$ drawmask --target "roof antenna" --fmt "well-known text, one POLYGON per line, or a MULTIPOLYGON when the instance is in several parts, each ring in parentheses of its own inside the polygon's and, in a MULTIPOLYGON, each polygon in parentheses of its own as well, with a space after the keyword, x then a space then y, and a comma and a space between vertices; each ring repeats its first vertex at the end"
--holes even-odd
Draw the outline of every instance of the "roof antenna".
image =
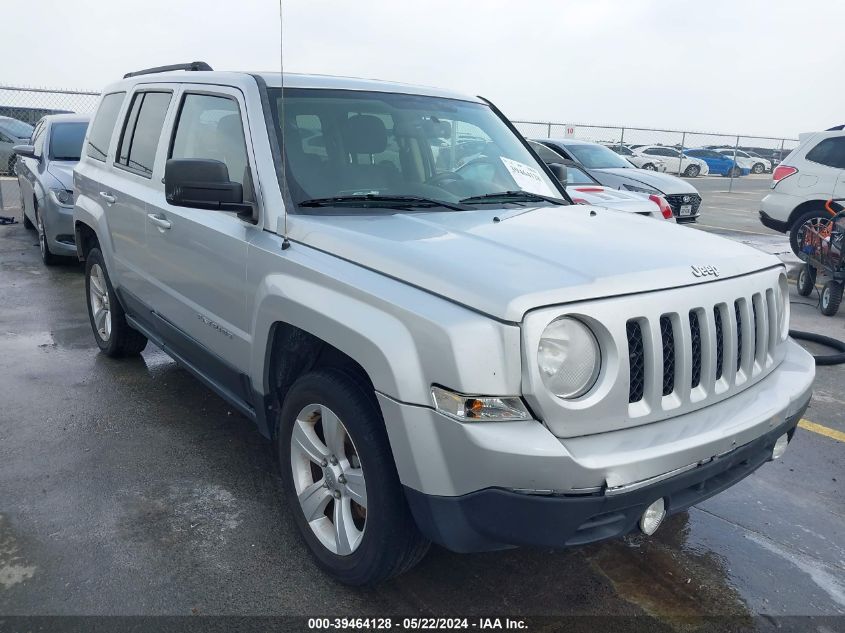
POLYGON ((282 195, 284 207, 284 216, 282 250, 286 250, 290 248, 291 244, 287 236, 287 219, 289 210, 292 199, 289 193, 287 182, 285 140, 285 124, 284 105, 285 101, 284 86, 283 43, 283 0, 279 0, 280 45, 280 72, 281 98, 279 102, 280 150, 281 168, 283 188, 282 189, 282 195))

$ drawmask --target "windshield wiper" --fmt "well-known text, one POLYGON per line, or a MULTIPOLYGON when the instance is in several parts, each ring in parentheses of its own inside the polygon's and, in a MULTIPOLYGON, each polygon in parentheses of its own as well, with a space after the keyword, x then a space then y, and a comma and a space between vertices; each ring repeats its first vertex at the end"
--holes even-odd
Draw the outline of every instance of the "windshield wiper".
POLYGON ((512 190, 510 191, 497 192, 469 197, 460 200, 459 202, 465 204, 493 202, 504 201, 509 202, 532 201, 545 201, 557 205, 567 204, 564 200, 520 190, 512 190))
POLYGON ((464 211, 466 207, 445 201, 413 195, 387 195, 365 194, 363 195, 355 195, 308 199, 298 204, 302 207, 357 206, 375 208, 420 208, 441 207, 455 211, 464 211))

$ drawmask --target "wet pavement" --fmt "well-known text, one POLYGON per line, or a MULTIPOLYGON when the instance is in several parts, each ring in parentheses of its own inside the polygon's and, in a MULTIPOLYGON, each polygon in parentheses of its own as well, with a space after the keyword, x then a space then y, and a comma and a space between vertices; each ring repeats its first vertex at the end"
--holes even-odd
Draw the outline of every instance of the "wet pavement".
MULTIPOLYGON (((386 616, 391 615, 631 615, 650 630, 697 630, 687 618, 702 615, 732 615, 731 625, 764 628, 776 625, 753 615, 845 615, 845 443, 801 428, 783 459, 770 463, 728 491, 667 521, 652 538, 638 536, 566 551, 529 549, 461 556, 435 547, 417 569, 374 589, 350 589, 326 579, 309 560, 277 490, 278 482, 271 447, 248 422, 151 344, 140 359, 115 361, 98 354, 86 315, 81 267, 74 263, 48 269, 39 262, 36 235, 17 224, 0 227, 0 615, 73 614, 169 615, 205 614, 386 616)), ((844 368, 819 367, 815 398, 804 417, 827 428, 845 432, 844 368)), ((721 215, 701 185, 707 208, 702 228, 745 240, 753 229, 775 248, 783 238, 747 221, 740 211, 721 215)), ((793 291, 793 326, 845 338, 845 312, 827 319, 793 291)), ((756 221, 751 195, 720 201, 718 208, 743 209, 756 221)), ((845 629, 845 617, 831 620, 806 620, 806 630, 845 629)))

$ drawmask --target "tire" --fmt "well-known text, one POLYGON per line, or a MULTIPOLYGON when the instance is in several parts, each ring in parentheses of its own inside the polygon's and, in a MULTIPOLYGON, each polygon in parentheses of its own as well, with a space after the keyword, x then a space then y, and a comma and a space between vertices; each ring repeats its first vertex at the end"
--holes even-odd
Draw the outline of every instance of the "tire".
POLYGON ((700 166, 692 164, 694 165, 690 165, 684 170, 683 175, 689 177, 693 178, 698 176, 700 172, 700 166))
POLYGON ((752 168, 752 173, 757 174, 761 174, 765 172, 765 165, 761 163, 755 163, 752 168))
POLYGON ((821 206, 805 213, 796 219, 790 227, 789 232, 790 246, 795 254, 799 256, 801 240, 803 235, 802 228, 804 224, 812 220, 825 219, 831 219, 832 215, 821 206))
POLYGON ((85 287, 89 318, 97 345, 104 354, 114 358, 139 355, 147 345, 147 338, 128 324, 125 317, 125 313, 118 299, 108 276, 102 253, 95 247, 87 254, 85 270, 85 287), (105 309, 105 314, 99 311, 95 317, 95 311, 105 309))
POLYGON ((654 164, 651 163, 647 163, 642 166, 642 169, 652 171, 656 171, 656 168, 654 164))
POLYGON ((396 470, 382 417, 373 393, 343 370, 321 368, 298 379, 287 393, 278 418, 277 446, 284 496, 294 521, 317 565, 340 582, 350 585, 374 584, 406 571, 419 562, 428 550, 429 543, 419 532, 409 510, 396 470), (347 529, 341 531, 336 529, 339 512, 347 529), (353 472, 358 483, 353 487, 345 477, 353 472), (327 437, 324 431, 329 420, 334 431, 327 437))
POLYGON ((729 171, 729 176, 734 177, 732 178, 737 178, 741 176, 741 170, 739 167, 735 166, 729 171))
POLYGON ((816 274, 816 270, 808 264, 804 264, 800 269, 797 281, 797 290, 800 296, 809 296, 812 292, 815 286, 816 274))
POLYGON ((49 244, 47 239, 46 230, 41 213, 36 205, 34 208, 36 219, 36 230, 38 235, 38 239, 41 259, 45 266, 54 266, 60 262, 61 258, 50 251, 49 244))
POLYGON ((843 295, 843 287, 842 283, 834 281, 828 281, 824 286, 821 293, 820 309, 822 314, 826 316, 834 316, 838 311, 843 295))

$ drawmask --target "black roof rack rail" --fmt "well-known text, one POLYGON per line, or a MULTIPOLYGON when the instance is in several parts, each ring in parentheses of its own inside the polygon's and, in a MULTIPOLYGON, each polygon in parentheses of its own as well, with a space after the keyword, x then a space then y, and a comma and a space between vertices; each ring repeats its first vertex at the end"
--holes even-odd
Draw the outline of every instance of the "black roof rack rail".
POLYGON ((213 71, 212 67, 207 63, 202 61, 196 61, 188 63, 168 65, 150 68, 124 74, 124 78, 127 78, 135 76, 165 72, 177 70, 192 71, 213 71))

